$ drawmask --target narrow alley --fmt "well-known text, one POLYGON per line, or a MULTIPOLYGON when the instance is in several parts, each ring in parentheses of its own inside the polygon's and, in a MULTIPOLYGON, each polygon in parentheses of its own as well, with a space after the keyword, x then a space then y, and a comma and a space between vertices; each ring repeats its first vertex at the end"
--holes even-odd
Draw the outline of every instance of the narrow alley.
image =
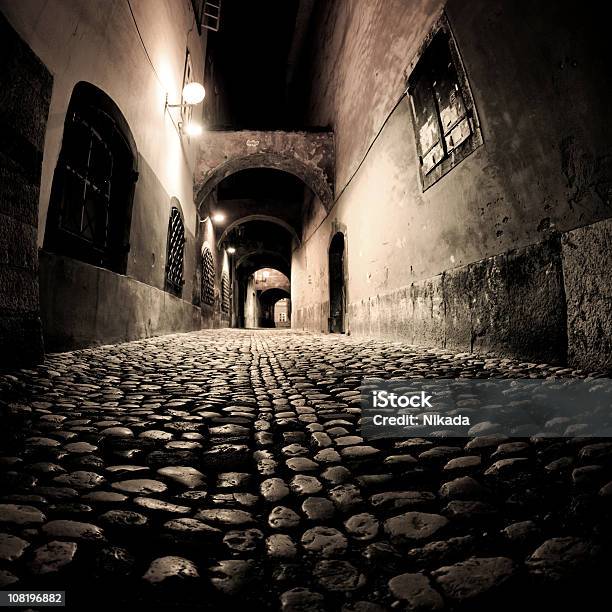
POLYGON ((608 612, 612 551, 612 47, 604 2, 569 0, 0 0, 0 604, 37 612, 52 606, 76 612, 231 612, 518 612, 608 612), (377 404, 391 395, 397 405, 377 404))

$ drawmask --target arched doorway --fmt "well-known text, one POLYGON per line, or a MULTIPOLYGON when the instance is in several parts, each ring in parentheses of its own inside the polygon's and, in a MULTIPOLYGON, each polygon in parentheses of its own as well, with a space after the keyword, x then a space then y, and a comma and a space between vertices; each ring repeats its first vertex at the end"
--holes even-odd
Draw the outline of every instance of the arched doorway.
POLYGON ((344 270, 345 244, 344 233, 338 232, 333 237, 329 249, 329 281, 330 303, 329 330, 332 333, 345 333, 345 274, 344 270))

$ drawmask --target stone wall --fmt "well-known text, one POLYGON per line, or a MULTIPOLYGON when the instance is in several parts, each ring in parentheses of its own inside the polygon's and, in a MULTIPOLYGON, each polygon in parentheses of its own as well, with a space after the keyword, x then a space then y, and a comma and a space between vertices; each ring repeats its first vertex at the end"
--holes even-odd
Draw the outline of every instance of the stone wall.
POLYGON ((567 308, 568 330, 568 352, 570 363, 587 365, 600 368, 612 369, 612 220, 608 219, 604 221, 574 230, 565 234, 562 241, 563 269, 567 308))
POLYGON ((52 352, 103 344, 110 344, 170 333, 192 331, 200 328, 200 309, 183 300, 157 288, 128 277, 69 258, 41 252, 40 259, 40 291, 46 351, 52 352))
MULTIPOLYGON (((31 139, 38 156, 34 184, 35 190, 27 193, 34 210, 28 212, 30 272, 35 281, 36 246, 43 247, 51 189, 61 147, 67 110, 75 84, 84 81, 100 89, 116 104, 132 135, 138 156, 138 177, 134 193, 126 276, 110 279, 109 274, 78 262, 50 265, 51 255, 43 253, 43 309, 50 307, 51 311, 42 313, 43 331, 50 348, 70 348, 69 339, 75 338, 75 346, 83 346, 86 338, 95 343, 134 339, 139 332, 145 335, 193 328, 192 304, 199 304, 200 231, 193 191, 193 175, 199 143, 178 130, 181 110, 164 105, 180 102, 187 50, 192 60, 194 79, 203 82, 207 29, 199 36, 190 0, 165 0, 129 3, 119 0, 100 3, 87 0, 24 2, 0 0, 0 10, 32 51, 5 55, 3 61, 13 61, 13 74, 3 71, 17 87, 29 87, 15 75, 28 74, 34 52, 54 76, 53 90, 41 90, 41 95, 19 96, 36 102, 36 112, 45 113, 50 101, 48 125, 34 118, 31 139), (164 291, 168 224, 171 207, 179 200, 185 226, 184 285, 181 300, 142 297, 164 291), (163 303, 164 323, 155 324, 155 313, 140 311, 141 325, 109 326, 104 322, 123 315, 117 313, 118 304, 133 317, 148 301, 163 303), (113 300, 83 293, 85 286, 95 292, 103 277, 107 286, 113 286, 113 300), (56 305, 67 304, 72 316, 57 317, 56 305), (78 274, 64 274, 66 269, 80 270, 78 274), (150 289, 134 291, 143 282, 150 289), (68 279, 79 280, 82 284, 72 286, 68 279), (55 281, 48 275, 54 273, 61 274, 55 281)), ((202 326, 215 326, 228 324, 217 303, 214 308, 203 308, 202 326)), ((33 285, 12 290, 13 295, 32 296, 26 307, 33 312, 38 311, 38 291, 33 285)), ((194 120, 202 116, 201 104, 192 109, 194 120)), ((40 336, 36 315, 28 325, 40 336)), ((213 227, 210 244, 217 245, 213 227)))
POLYGON ((302 245, 294 251, 292 275, 293 326, 325 331, 329 309, 327 251, 336 227, 346 228, 348 330, 467 350, 490 350, 527 359, 539 359, 587 366, 600 364, 596 347, 612 336, 610 319, 593 313, 605 304, 609 280, 609 225, 577 230, 611 217, 612 125, 609 102, 612 92, 609 74, 612 51, 606 44, 606 26, 594 5, 577 8, 573 2, 537 3, 477 0, 423 1, 406 3, 399 0, 342 0, 320 4, 310 56, 312 88, 308 114, 309 122, 334 128, 336 159, 335 204, 325 220, 306 221, 302 245), (421 47, 444 8, 473 94, 484 143, 431 187, 423 191, 409 99, 402 96, 421 47), (576 252, 570 260, 566 238, 581 235, 583 244, 593 242, 592 251, 583 253, 582 290, 575 287, 580 275, 576 252), (597 304, 587 309, 573 291, 597 304), (554 237, 565 234, 563 252, 554 237))
POLYGON ((440 275, 414 283, 407 287, 348 304, 352 333, 382 337, 389 339, 402 338, 416 344, 440 346, 459 351, 493 352, 505 356, 521 355, 524 359, 563 362, 566 354, 566 325, 564 309, 558 307, 564 300, 560 250, 558 240, 536 245, 446 271, 440 275))
POLYGON ((39 188, 46 126, 52 86, 52 77, 47 69, 0 14, 0 282, 0 366, 17 365, 39 361, 43 354, 41 327, 39 312, 37 238, 39 188))

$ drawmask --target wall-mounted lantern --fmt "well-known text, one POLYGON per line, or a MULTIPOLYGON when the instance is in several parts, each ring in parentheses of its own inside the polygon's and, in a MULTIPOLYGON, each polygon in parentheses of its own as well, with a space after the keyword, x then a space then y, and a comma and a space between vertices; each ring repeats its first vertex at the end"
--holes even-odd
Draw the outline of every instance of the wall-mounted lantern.
MULTIPOLYGON (((201 103, 205 97, 205 89, 203 85, 197 82, 190 82, 185 85, 182 92, 182 102, 178 104, 169 104, 167 94, 166 97, 165 108, 179 108, 184 109, 201 103)), ((196 137, 201 135, 203 130, 199 123, 190 120, 186 124, 179 122, 178 126, 179 130, 190 136, 196 137)))

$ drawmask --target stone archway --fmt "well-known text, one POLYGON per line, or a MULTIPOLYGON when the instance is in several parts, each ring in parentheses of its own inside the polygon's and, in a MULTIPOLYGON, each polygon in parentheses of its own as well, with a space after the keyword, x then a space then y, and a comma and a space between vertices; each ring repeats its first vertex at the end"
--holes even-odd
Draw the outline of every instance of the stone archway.
POLYGON ((218 245, 222 245, 227 236, 234 228, 249 222, 256 221, 266 221, 280 226, 287 230, 287 231, 299 246, 301 241, 294 228, 288 223, 282 219, 271 215, 259 214, 252 214, 237 219, 227 226, 217 241, 218 245))
POLYGON ((210 131, 207 135, 200 149, 196 166, 194 190, 197 205, 201 206, 205 199, 223 179, 239 171, 252 168, 270 168, 287 172, 301 179, 317 196, 328 211, 333 203, 333 179, 334 157, 333 136, 332 132, 233 131, 210 131))

